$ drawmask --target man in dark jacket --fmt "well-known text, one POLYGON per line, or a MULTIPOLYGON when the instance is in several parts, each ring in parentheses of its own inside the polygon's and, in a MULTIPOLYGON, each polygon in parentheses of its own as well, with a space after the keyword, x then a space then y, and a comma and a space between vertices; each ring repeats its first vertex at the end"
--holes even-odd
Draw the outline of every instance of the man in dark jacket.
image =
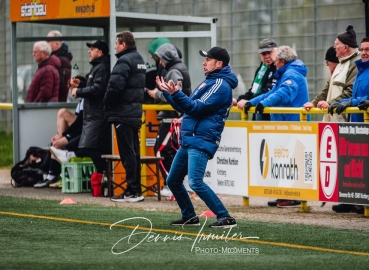
MULTIPOLYGON (((59 93, 59 97, 58 102, 66 102, 67 100, 69 90, 67 84, 71 77, 71 61, 73 58, 72 54, 68 50, 68 45, 58 40, 54 41, 50 41, 48 42, 52 49, 52 54, 50 55, 54 55, 59 58, 61 62, 61 66, 59 70, 60 82, 59 93)), ((58 30, 53 30, 48 33, 47 37, 62 37, 62 35, 58 30)))
POLYGON ((101 154, 111 153, 111 128, 105 120, 103 112, 103 100, 107 87, 110 76, 110 58, 108 45, 104 42, 99 40, 93 43, 85 43, 89 48, 88 52, 90 57, 91 70, 86 76, 86 83, 76 78, 71 78, 71 93, 74 98, 84 98, 83 123, 82 132, 77 151, 71 152, 57 149, 54 147, 50 147, 51 151, 61 163, 70 161, 68 160, 74 156, 83 157, 90 156, 96 168, 97 172, 92 175, 91 179, 95 182, 101 182, 103 176, 103 172, 106 171, 106 161, 101 158, 101 154))
POLYGON ((34 103, 41 102, 58 102, 59 88, 60 81, 58 69, 59 69, 61 64, 59 59, 55 56, 51 55, 52 50, 49 44, 45 41, 39 41, 34 44, 32 55, 33 55, 34 59, 38 64, 38 68, 32 80, 27 92, 27 96, 26 101, 34 103))
MULTIPOLYGON (((276 59, 276 50, 277 46, 276 42, 271 38, 260 40, 258 52, 260 56, 261 61, 260 65, 256 71, 253 82, 250 89, 243 95, 239 96, 237 100, 234 99, 233 102, 239 109, 243 110, 246 102, 259 95, 264 94, 268 92, 272 89, 276 82, 275 76, 276 68, 274 62, 276 59)), ((254 114, 252 120, 259 120, 270 121, 270 114, 254 114)))
POLYGON ((209 226, 215 228, 229 228, 237 226, 235 219, 229 215, 227 210, 221 201, 211 188, 205 183, 203 179, 208 160, 212 159, 218 148, 224 128, 225 122, 229 114, 229 110, 232 106, 232 89, 236 88, 238 84, 237 77, 232 71, 229 65, 230 58, 226 49, 219 47, 214 47, 208 51, 200 51, 200 55, 204 57, 203 67, 206 78, 193 92, 190 97, 186 96, 181 90, 181 81, 176 84, 171 80, 166 83, 163 78, 157 78, 157 83, 164 92, 165 97, 172 106, 178 111, 184 113, 181 129, 181 134, 180 139, 181 147, 178 151, 175 157, 167 179, 167 183, 175 198, 181 210, 182 218, 176 221, 171 222, 171 226, 200 226, 200 222, 196 214, 190 198, 183 183, 183 179, 188 173, 188 180, 190 188, 199 196, 217 217, 217 221, 209 226))
MULTIPOLYGON (((187 68, 179 58, 176 47, 169 43, 161 45, 156 51, 155 55, 159 60, 160 65, 166 69, 167 73, 164 78, 166 82, 172 80, 175 84, 181 80, 181 89, 187 96, 191 96, 191 80, 187 68)), ((157 118, 160 122, 158 133, 154 148, 155 154, 164 157, 163 166, 160 166, 161 173, 166 181, 171 166, 178 147, 178 141, 174 140, 174 146, 172 143, 168 143, 163 147, 163 143, 172 126, 172 119, 181 117, 179 113, 174 111, 160 111, 157 118)), ((165 104, 168 102, 163 95, 163 92, 157 89, 147 91, 149 95, 165 104)), ((166 184, 165 182, 161 195, 163 196, 171 196, 172 194, 166 184)))
POLYGON ((104 99, 104 104, 108 122, 114 124, 120 157, 126 172, 127 187, 121 196, 113 197, 111 200, 119 202, 137 202, 145 200, 141 193, 140 152, 138 132, 141 127, 142 109, 142 105, 144 98, 144 89, 145 83, 146 65, 141 55, 137 51, 134 37, 130 31, 124 31, 116 35, 115 49, 118 60, 112 71, 107 90, 104 99))

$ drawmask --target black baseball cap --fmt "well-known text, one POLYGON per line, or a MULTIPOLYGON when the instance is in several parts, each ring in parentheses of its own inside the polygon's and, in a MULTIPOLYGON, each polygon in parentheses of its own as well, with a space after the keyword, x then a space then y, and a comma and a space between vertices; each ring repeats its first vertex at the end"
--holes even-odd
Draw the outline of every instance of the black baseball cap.
POLYGON ((229 54, 228 54, 227 50, 221 47, 214 47, 207 51, 208 52, 201 50, 200 49, 199 54, 204 57, 207 57, 215 59, 223 62, 223 66, 227 66, 229 64, 230 58, 229 54))
POLYGON ((86 43, 87 47, 91 47, 96 48, 102 51, 104 55, 107 55, 109 52, 109 48, 107 44, 107 43, 104 42, 100 40, 98 40, 93 43, 86 43))

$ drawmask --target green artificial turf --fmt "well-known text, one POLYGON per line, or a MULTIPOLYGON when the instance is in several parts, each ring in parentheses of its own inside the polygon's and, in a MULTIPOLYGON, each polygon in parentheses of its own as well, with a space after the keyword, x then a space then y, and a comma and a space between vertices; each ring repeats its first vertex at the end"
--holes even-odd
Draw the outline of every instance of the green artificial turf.
MULTIPOLYGON (((9 197, 0 197, 0 269, 177 269, 282 269, 368 269, 369 257, 369 237, 367 232, 343 230, 313 226, 259 222, 238 219, 238 228, 232 228, 229 236, 236 235, 234 240, 204 238, 210 234, 219 238, 227 233, 230 229, 211 229, 207 227, 172 227, 168 225, 173 219, 179 218, 179 214, 79 204, 75 205, 60 205, 57 201, 38 200, 9 197), (246 240, 239 237, 257 236, 260 240, 246 240), (120 221, 119 226, 115 226, 110 229, 110 225, 120 221)), ((205 218, 200 218, 201 223, 205 222, 205 218)), ((210 219, 207 224, 215 220, 210 219)))

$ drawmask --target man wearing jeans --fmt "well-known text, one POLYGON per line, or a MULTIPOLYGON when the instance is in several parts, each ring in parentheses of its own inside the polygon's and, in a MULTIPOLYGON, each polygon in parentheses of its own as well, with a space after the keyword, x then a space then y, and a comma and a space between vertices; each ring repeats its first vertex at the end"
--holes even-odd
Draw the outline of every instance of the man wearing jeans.
POLYGON ((178 151, 175 157, 167 179, 167 183, 175 198, 181 210, 182 218, 176 221, 171 222, 171 226, 199 226, 200 222, 196 214, 192 203, 183 183, 184 176, 188 175, 188 182, 190 187, 205 203, 209 208, 217 217, 217 221, 209 226, 215 228, 228 228, 237 226, 235 219, 231 217, 223 204, 214 192, 203 180, 204 175, 208 160, 212 159, 219 145, 226 120, 229 114, 229 110, 232 106, 232 89, 237 87, 238 81, 229 64, 230 57, 226 49, 219 47, 214 47, 207 52, 203 51, 198 52, 204 57, 203 67, 206 78, 193 92, 191 96, 189 97, 181 91, 181 84, 180 80, 176 85, 171 79, 167 82, 162 78, 157 77, 157 83, 163 92, 166 99, 173 107, 177 111, 184 113, 181 127, 180 142, 181 147, 178 151))

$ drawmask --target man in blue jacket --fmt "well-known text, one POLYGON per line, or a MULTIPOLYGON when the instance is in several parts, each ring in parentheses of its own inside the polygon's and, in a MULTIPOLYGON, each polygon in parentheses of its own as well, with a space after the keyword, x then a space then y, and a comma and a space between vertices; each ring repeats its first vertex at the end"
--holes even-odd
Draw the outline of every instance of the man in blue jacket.
MULTIPOLYGON (((268 92, 262 95, 255 97, 245 104, 245 111, 246 113, 251 106, 256 106, 255 111, 257 113, 262 114, 265 107, 302 107, 308 100, 308 89, 306 77, 307 73, 307 68, 302 61, 297 59, 296 51, 288 46, 281 46, 277 48, 277 55, 275 63, 277 70, 275 74, 277 81, 276 85, 268 92)), ((271 121, 299 121, 300 117, 299 114, 271 114, 271 121)), ((278 207, 298 207, 301 202, 294 200, 285 200, 279 199, 276 201, 267 202, 269 206, 274 206, 276 202, 278 207)))
POLYGON ((192 203, 183 183, 183 179, 187 174, 190 188, 204 201, 209 208, 217 217, 217 221, 209 226, 215 228, 229 228, 237 226, 235 219, 231 217, 223 204, 214 192, 203 180, 204 175, 208 160, 212 159, 219 145, 224 127, 229 111, 232 106, 232 89, 237 87, 238 81, 229 64, 230 57, 226 49, 219 47, 214 47, 207 52, 203 51, 198 52, 205 58, 203 63, 203 67, 206 78, 193 92, 190 98, 181 90, 181 81, 176 84, 171 80, 167 82, 162 78, 157 77, 157 84, 163 91, 165 97, 175 110, 184 113, 181 127, 180 138, 180 143, 181 147, 178 151, 175 157, 167 179, 167 183, 175 198, 181 210, 182 218, 179 220, 171 222, 171 226, 199 226, 200 222, 196 214, 192 203))
MULTIPOLYGON (((277 56, 275 64, 277 70, 275 74, 277 81, 276 85, 268 92, 262 95, 255 97, 245 104, 245 112, 247 112, 251 106, 256 106, 255 112, 262 114, 265 107, 302 107, 308 100, 308 89, 306 77, 308 69, 302 61, 298 59, 295 50, 294 50, 288 46, 281 46, 277 48, 277 56)), ((271 121, 299 121, 299 114, 271 114, 271 121)))
MULTIPOLYGON (((338 102, 334 103, 330 106, 328 110, 332 116, 334 112, 334 108, 336 108, 336 114, 342 114, 347 107, 354 107, 358 106, 360 109, 366 109, 368 106, 365 108, 365 104, 368 103, 369 79, 369 37, 365 37, 361 42, 360 49, 361 53, 360 55, 361 59, 355 61, 358 71, 354 83, 353 88, 352 97, 348 99, 342 99, 338 102)), ((363 114, 351 114, 351 118, 350 122, 364 122, 363 114)))

